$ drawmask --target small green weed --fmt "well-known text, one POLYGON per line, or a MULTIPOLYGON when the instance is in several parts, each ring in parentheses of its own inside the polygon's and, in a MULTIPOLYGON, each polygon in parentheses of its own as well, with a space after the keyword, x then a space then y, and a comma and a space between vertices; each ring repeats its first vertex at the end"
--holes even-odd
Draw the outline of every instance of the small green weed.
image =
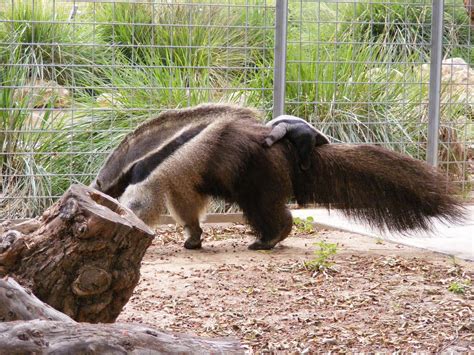
POLYGON ((314 222, 314 218, 310 216, 304 219, 297 217, 296 216, 293 220, 293 225, 295 226, 298 233, 310 233, 314 232, 314 228, 313 224, 314 222))
POLYGON ((314 271, 318 271, 327 269, 331 268, 335 263, 329 260, 336 255, 338 247, 336 243, 329 243, 323 241, 314 244, 320 248, 314 251, 314 257, 312 260, 304 262, 304 265, 307 270, 314 271))
POLYGON ((462 281, 454 281, 449 285, 448 290, 449 291, 456 294, 465 294, 471 284, 469 280, 464 280, 462 281))

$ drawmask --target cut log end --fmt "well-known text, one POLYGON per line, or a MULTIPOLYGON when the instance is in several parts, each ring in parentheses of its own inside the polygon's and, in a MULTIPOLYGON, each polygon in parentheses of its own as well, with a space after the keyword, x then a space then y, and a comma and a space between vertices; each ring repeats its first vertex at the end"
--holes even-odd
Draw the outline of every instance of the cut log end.
POLYGON ((11 226, 0 238, 0 276, 10 274, 27 286, 42 300, 76 320, 91 322, 113 322, 131 295, 139 279, 139 273, 142 257, 154 238, 154 234, 147 225, 116 200, 89 187, 81 185, 72 185, 59 201, 49 208, 36 223, 11 226))

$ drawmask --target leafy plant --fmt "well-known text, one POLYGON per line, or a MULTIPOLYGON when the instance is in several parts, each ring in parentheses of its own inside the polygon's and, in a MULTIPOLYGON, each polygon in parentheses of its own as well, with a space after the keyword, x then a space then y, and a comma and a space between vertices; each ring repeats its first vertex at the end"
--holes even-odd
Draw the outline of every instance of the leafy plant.
POLYGON ((314 224, 314 218, 310 216, 304 219, 297 217, 293 218, 293 224, 295 227, 298 233, 310 233, 314 232, 314 227, 313 222, 314 224))
POLYGON ((463 281, 454 281, 449 285, 448 290, 449 291, 456 294, 465 294, 466 290, 467 291, 471 284, 469 280, 465 280, 463 281))
MULTIPOLYGON (((313 5, 305 3, 296 8, 290 7, 290 21, 289 37, 287 77, 287 112, 304 118, 316 125, 335 140, 358 143, 379 143, 421 159, 425 159, 426 125, 419 122, 427 122, 428 78, 421 74, 421 63, 429 62, 431 35, 431 8, 424 3, 405 0, 398 0, 389 3, 361 1, 353 4, 324 4, 313 5), (315 5, 318 11, 310 11, 315 5)), ((445 43, 453 44, 445 47, 445 57, 461 56, 468 62, 472 62, 469 29, 469 19, 460 1, 451 0, 446 2, 444 34, 445 43)), ((465 117, 470 117, 472 109, 466 102, 466 90, 456 91, 450 86, 444 86, 446 93, 442 94, 441 118, 457 128, 459 142, 473 140, 465 117)))
POLYGON ((331 268, 335 264, 331 260, 337 253, 338 246, 334 243, 329 243, 322 241, 321 242, 314 244, 320 248, 314 251, 314 257, 312 260, 304 262, 304 266, 307 270, 314 271, 318 271, 331 268))

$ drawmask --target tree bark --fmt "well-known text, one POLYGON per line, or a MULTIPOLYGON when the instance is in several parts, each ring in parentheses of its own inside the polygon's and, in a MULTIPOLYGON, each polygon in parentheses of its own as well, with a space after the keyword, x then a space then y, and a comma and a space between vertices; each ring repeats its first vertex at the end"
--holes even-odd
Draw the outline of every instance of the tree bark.
POLYGON ((140 325, 124 324, 101 324, 77 323, 67 316, 43 303, 32 294, 25 290, 11 278, 0 279, 0 320, 8 321, 0 324, 0 354, 41 354, 45 353, 62 354, 108 354, 193 353, 197 354, 210 353, 244 353, 244 349, 237 341, 221 339, 207 339, 181 334, 167 333, 140 325))
POLYGON ((14 226, 0 237, 0 276, 12 275, 23 285, 29 288, 38 298, 77 321, 92 322, 113 322, 129 299, 139 279, 139 272, 141 261, 153 238, 153 232, 129 210, 119 204, 115 199, 83 185, 72 185, 59 201, 47 210, 38 221, 27 221, 17 228, 14 226), (32 233, 22 234, 26 231, 32 233))

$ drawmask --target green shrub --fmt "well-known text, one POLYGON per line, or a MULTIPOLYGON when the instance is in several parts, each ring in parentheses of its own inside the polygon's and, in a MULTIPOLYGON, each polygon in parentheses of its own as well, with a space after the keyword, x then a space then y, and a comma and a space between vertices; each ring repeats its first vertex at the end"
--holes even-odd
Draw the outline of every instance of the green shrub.
MULTIPOLYGON (((290 29, 289 37, 287 79, 287 112, 305 118, 315 124, 336 141, 360 143, 379 143, 421 159, 425 159, 425 152, 428 93, 428 78, 421 75, 421 63, 429 62, 431 19, 431 8, 423 2, 398 0, 389 4, 382 2, 363 2, 326 5, 316 4, 301 4, 305 11, 298 10, 297 20, 301 16, 310 22, 290 29), (315 31, 318 41, 311 43, 311 33, 315 31), (321 16, 324 21, 315 27, 310 21, 318 21, 321 16), (307 42, 300 45, 300 39, 307 42)), ((461 2, 452 0, 446 4, 444 35, 446 41, 454 45, 445 47, 448 55, 465 48, 470 39, 469 34, 468 18, 461 2)), ((466 121, 465 117, 470 115, 471 108, 463 102, 455 104, 458 94, 452 94, 449 98, 450 103, 441 107, 442 118, 451 122, 466 121)), ((469 140, 464 131, 465 123, 459 131, 459 140, 469 140)), ((468 53, 464 50, 463 57, 468 61, 468 53)), ((292 15, 290 6, 290 20, 292 15)))
MULTIPOLYGON (((391 144, 395 148, 416 153, 419 148, 418 144, 420 131, 417 131, 420 117, 418 102, 421 95, 427 94, 427 86, 406 85, 406 81, 416 82, 417 73, 402 74, 404 70, 403 65, 393 65, 388 69, 373 61, 373 57, 381 52, 382 44, 372 47, 354 44, 344 44, 336 48, 331 45, 322 45, 318 48, 305 48, 306 62, 295 64, 290 63, 287 70, 288 81, 287 88, 287 112, 305 118, 315 124, 331 137, 342 142, 391 144), (401 122, 400 117, 406 118, 401 122)), ((296 48, 290 47, 288 54, 290 60, 296 61, 300 55, 296 48)))

